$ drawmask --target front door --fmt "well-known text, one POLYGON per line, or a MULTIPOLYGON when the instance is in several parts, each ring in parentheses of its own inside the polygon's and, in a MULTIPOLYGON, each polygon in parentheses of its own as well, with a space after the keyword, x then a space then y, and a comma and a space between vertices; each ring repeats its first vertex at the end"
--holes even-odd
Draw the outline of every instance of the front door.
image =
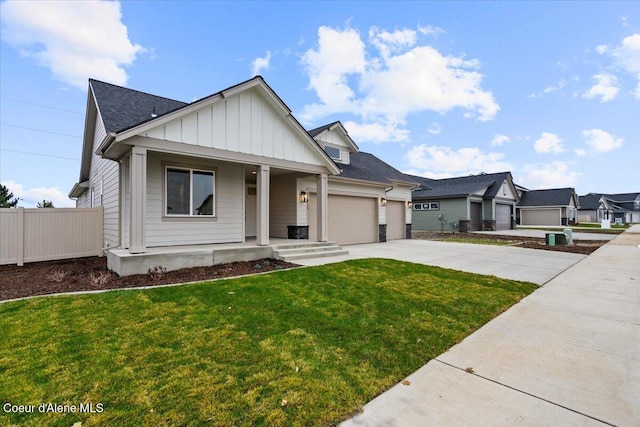
POLYGON ((246 185, 245 198, 245 237, 255 237, 256 235, 257 202, 256 193, 256 185, 248 184, 250 185, 246 185))

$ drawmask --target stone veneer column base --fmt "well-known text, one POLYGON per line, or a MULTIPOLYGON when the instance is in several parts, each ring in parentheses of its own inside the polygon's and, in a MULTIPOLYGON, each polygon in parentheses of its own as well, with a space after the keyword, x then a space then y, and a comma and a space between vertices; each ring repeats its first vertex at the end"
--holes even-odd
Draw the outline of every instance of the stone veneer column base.
POLYGON ((385 224, 380 224, 379 227, 379 243, 387 242, 386 241, 386 229, 387 225, 385 224))
POLYGON ((464 233, 469 232, 470 228, 470 220, 460 220, 458 221, 459 225, 459 232, 464 233))
POLYGON ((496 221, 494 220, 483 220, 483 231, 496 231, 496 221))
POLYGON ((408 239, 412 239, 412 224, 406 224, 406 231, 405 238, 408 239))
POLYGON ((287 225, 288 231, 288 239, 308 239, 309 237, 309 226, 295 226, 289 225, 288 227, 287 225))

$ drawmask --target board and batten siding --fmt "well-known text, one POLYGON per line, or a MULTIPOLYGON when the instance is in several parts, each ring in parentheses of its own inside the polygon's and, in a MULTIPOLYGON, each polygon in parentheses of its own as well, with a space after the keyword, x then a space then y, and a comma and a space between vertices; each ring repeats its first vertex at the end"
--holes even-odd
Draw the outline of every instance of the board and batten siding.
POLYGON ((484 200, 482 201, 483 209, 483 220, 495 220, 495 202, 494 198, 489 200, 484 200))
POLYGON ((296 214, 298 199, 296 189, 296 178, 291 175, 286 175, 282 176, 271 176, 270 183, 269 218, 270 216, 269 232, 271 237, 288 238, 288 225, 296 225, 296 214))
POLYGON ((316 136, 315 138, 319 145, 324 148, 325 143, 336 148, 340 148, 341 152, 341 157, 339 162, 345 164, 350 164, 350 153, 352 149, 350 145, 340 133, 334 131, 326 130, 325 131, 316 136))
POLYGON ((95 151, 107 135, 100 115, 98 111, 96 119, 89 179, 89 187, 78 201, 77 207, 92 207, 103 206, 103 234, 104 246, 113 247, 119 245, 119 166, 117 162, 100 157, 95 154, 95 151), (91 188, 93 188, 93 202, 91 199, 91 188))
POLYGON ((199 244, 211 244, 243 241, 244 214, 243 210, 245 189, 244 170, 242 165, 207 161, 203 159, 189 159, 181 157, 165 155, 158 153, 148 153, 147 168, 148 173, 147 184, 146 237, 147 247, 199 244), (191 218, 169 217, 164 216, 164 183, 165 175, 164 168, 165 164, 203 169, 215 169, 215 208, 216 216, 212 218, 191 218))
POLYGON ((448 220, 444 225, 444 231, 454 231, 449 223, 469 219, 467 198, 454 198, 456 199, 423 200, 415 200, 413 204, 420 203, 425 203, 438 201, 440 204, 440 210, 430 210, 424 211, 418 210, 414 210, 412 214, 412 230, 439 231, 442 229, 441 221, 437 218, 440 214, 444 215, 448 220))
POLYGON ((292 161, 314 165, 325 165, 320 153, 313 149, 306 140, 292 129, 286 118, 277 113, 257 90, 253 88, 217 101, 200 109, 139 134, 152 138, 261 156, 269 158, 292 161))

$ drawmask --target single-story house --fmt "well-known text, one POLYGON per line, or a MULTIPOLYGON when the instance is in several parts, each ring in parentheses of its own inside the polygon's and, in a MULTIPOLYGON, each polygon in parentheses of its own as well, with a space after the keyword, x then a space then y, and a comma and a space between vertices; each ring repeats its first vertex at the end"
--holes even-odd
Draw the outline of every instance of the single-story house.
POLYGON ((624 223, 636 223, 640 222, 640 193, 603 194, 601 193, 591 193, 579 197, 580 206, 578 212, 578 217, 580 222, 599 222, 603 219, 608 219, 612 221, 619 219, 624 223))
POLYGON ((556 189, 548 189, 524 191, 517 207, 517 220, 519 225, 569 225, 577 222, 577 210, 579 205, 578 198, 574 188, 560 188, 556 189))
POLYGON ((375 242, 393 238, 406 238, 411 222, 411 190, 416 184, 401 173, 371 154, 361 153, 339 121, 307 133, 281 99, 262 77, 258 76, 193 102, 186 103, 94 80, 89 81, 88 96, 80 177, 68 196, 77 199, 77 207, 104 206, 104 244, 107 249, 125 249, 132 254, 144 253, 150 248, 158 247, 255 241, 256 246, 268 246, 270 237, 324 241, 333 240, 340 244, 375 242))
POLYGON ((410 175, 408 177, 419 183, 420 187, 414 190, 412 196, 413 209, 412 224, 413 230, 445 231, 458 231, 463 232, 481 230, 494 231, 514 228, 515 208, 519 198, 510 172, 502 172, 444 179, 432 179, 410 175))

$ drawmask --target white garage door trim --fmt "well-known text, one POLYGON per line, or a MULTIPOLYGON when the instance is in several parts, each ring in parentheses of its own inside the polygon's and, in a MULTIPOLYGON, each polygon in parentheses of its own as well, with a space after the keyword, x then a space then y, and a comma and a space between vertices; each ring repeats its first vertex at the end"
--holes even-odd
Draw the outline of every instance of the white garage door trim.
POLYGON ((406 206, 405 202, 399 201, 388 201, 386 208, 386 221, 387 219, 386 235, 387 241, 392 240, 404 239, 406 234, 405 219, 406 206))
MULTIPOLYGON (((377 198, 348 196, 329 194, 328 199, 328 228, 329 240, 341 245, 378 242, 377 198)), ((317 240, 317 199, 316 194, 311 194, 308 203, 308 213, 309 235, 310 240, 317 240)))
POLYGON ((521 209, 521 225, 561 225, 561 217, 559 208, 552 208, 548 209, 521 209))
POLYGON ((511 229, 511 215, 512 209, 511 205, 505 204, 496 204, 496 230, 506 230, 511 229))

